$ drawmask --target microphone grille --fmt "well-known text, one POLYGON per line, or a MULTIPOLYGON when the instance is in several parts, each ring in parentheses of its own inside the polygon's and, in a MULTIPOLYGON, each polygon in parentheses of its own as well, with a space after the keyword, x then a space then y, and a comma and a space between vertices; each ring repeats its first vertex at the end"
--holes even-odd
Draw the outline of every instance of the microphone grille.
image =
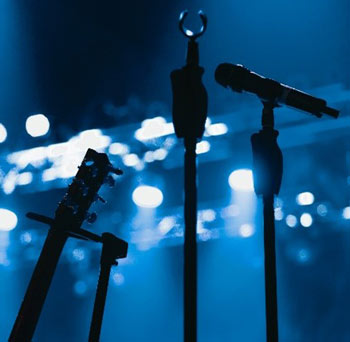
POLYGON ((217 66, 215 73, 215 80, 221 85, 226 88, 227 87, 230 85, 232 78, 232 72, 234 68, 234 65, 230 63, 223 63, 217 66))

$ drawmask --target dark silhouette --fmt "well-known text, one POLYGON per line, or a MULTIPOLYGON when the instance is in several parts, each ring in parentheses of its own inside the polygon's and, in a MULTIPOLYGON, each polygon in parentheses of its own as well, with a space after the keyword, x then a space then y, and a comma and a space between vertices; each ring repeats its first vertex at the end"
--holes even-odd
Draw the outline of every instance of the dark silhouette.
POLYGON ((185 227, 184 256, 184 342, 193 342, 197 341, 197 246, 196 242, 197 228, 197 198, 196 143, 203 136, 207 114, 207 94, 202 82, 203 68, 199 66, 199 54, 198 45, 195 40, 205 32, 207 23, 207 19, 202 10, 198 12, 203 24, 201 30, 196 34, 184 27, 184 21, 187 15, 187 10, 180 14, 179 25, 180 29, 185 36, 189 38, 186 62, 186 64, 183 68, 175 70, 171 73, 171 79, 173 95, 173 121, 177 138, 184 138, 185 156, 185 201, 184 205, 185 227))

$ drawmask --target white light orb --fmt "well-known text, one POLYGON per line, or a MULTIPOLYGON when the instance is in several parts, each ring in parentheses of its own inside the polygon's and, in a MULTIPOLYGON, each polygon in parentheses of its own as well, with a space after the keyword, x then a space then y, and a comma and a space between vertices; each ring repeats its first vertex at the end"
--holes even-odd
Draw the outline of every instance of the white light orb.
POLYGON ((33 137, 37 137, 45 135, 49 131, 50 125, 49 121, 45 115, 41 114, 35 114, 37 115, 32 115, 28 117, 25 124, 26 130, 29 135, 33 137))

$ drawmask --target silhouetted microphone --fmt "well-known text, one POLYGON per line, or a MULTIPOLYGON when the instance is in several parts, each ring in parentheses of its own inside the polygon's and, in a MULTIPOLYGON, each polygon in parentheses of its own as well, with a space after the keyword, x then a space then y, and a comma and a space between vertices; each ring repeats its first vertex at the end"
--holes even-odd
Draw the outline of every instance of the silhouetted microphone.
POLYGON ((225 87, 229 87, 236 92, 240 92, 244 91, 256 94, 262 101, 272 102, 278 104, 283 104, 312 114, 320 117, 324 114, 337 118, 339 114, 338 110, 328 107, 326 101, 315 97, 291 87, 277 82, 277 81, 263 77, 249 70, 241 65, 236 65, 228 63, 223 63, 218 66, 215 72, 215 78, 218 83, 225 87))

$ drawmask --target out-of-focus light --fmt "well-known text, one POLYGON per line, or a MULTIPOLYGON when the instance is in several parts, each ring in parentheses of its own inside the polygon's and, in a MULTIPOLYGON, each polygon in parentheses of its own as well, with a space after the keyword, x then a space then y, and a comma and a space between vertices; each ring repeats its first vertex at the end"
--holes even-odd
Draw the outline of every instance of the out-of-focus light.
POLYGON ((202 141, 198 143, 197 142, 196 149, 196 153, 198 154, 202 154, 208 152, 210 149, 210 143, 208 141, 204 141, 204 140, 202 141))
POLYGON ((279 221, 283 220, 284 216, 284 214, 281 208, 276 208, 274 212, 275 216, 275 218, 278 222, 279 221))
POLYGON ((155 208, 159 206, 163 201, 163 195, 160 189, 156 188, 157 187, 147 186, 143 185, 138 187, 134 190, 132 194, 132 198, 135 204, 140 207, 147 208, 155 208))
POLYGON ((124 278, 123 274, 122 274, 118 272, 117 272, 112 275, 112 278, 114 282, 117 286, 121 286, 125 282, 125 278, 124 278))
POLYGON ((283 200, 279 197, 275 197, 274 202, 275 208, 282 208, 284 203, 283 204, 283 200))
POLYGON ((314 195, 310 192, 305 192, 298 194, 296 200, 298 204, 303 206, 306 205, 310 205, 314 203, 314 195))
POLYGON ((4 125, 0 123, 0 143, 2 143, 6 140, 7 136, 7 131, 4 125))
POLYGON ((305 248, 301 248, 297 253, 297 260, 301 263, 307 263, 311 258, 311 254, 309 249, 305 248))
POLYGON ((7 175, 4 177, 2 185, 2 188, 5 194, 9 195, 10 194, 15 190, 17 179, 17 172, 13 170, 10 170, 7 175))
POLYGON ((23 172, 17 176, 17 184, 20 185, 27 185, 31 183, 33 179, 33 176, 31 172, 23 172))
POLYGON ((289 227, 294 228, 297 224, 297 220, 296 216, 292 215, 287 215, 286 219, 286 223, 289 227))
POLYGON ((225 219, 226 218, 231 217, 235 217, 239 215, 240 211, 239 206, 235 204, 233 204, 229 206, 222 209, 221 212, 221 217, 225 219))
POLYGON ((128 153, 129 153, 129 147, 127 145, 120 143, 112 143, 109 147, 109 153, 113 155, 124 155, 128 153))
POLYGON ((30 244, 31 243, 33 239, 32 234, 28 231, 24 232, 20 235, 20 242, 24 245, 30 244))
POLYGON ((137 155, 133 153, 129 154, 128 154, 123 157, 123 162, 125 166, 127 166, 131 167, 135 166, 139 163, 139 159, 137 155))
POLYGON ((343 209, 343 211, 342 215, 344 219, 349 220, 350 218, 350 206, 346 207, 343 209))
POLYGON ((255 230, 253 226, 250 224, 244 224, 239 227, 239 234, 240 236, 245 238, 250 237, 254 234, 255 230))
POLYGON ((159 222, 158 227, 159 230, 162 235, 166 235, 176 224, 176 218, 173 216, 167 216, 169 217, 165 217, 159 222))
POLYGON ((168 153, 168 151, 167 150, 163 148, 160 148, 156 150, 153 153, 154 159, 157 160, 164 160, 166 157, 168 153))
POLYGON ((313 221, 313 220, 312 216, 308 213, 303 213, 300 218, 300 222, 303 227, 310 227, 312 225, 313 221))
POLYGON ((0 230, 3 231, 8 231, 13 230, 16 226, 18 221, 17 217, 15 213, 11 211, 6 209, 0 208, 0 230))
POLYGON ((239 169, 232 172, 229 177, 229 184, 232 189, 238 191, 252 191, 254 190, 252 170, 246 169, 239 169))
POLYGON ((29 135, 33 137, 37 137, 45 135, 49 130, 50 126, 50 125, 49 121, 45 115, 41 114, 35 114, 37 115, 32 115, 28 117, 25 124, 26 130, 29 135))
POLYGON ((203 221, 204 222, 213 222, 216 218, 216 212, 212 209, 207 209, 199 211, 199 220, 203 221))
POLYGON ((79 280, 74 285, 74 291, 77 295, 82 296, 87 292, 87 285, 85 281, 79 280))
POLYGON ((322 216, 323 217, 327 215, 328 211, 327 206, 323 204, 319 204, 317 207, 317 211, 318 215, 322 216))
POLYGON ((174 133, 174 128, 172 123, 167 123, 165 119, 164 118, 159 116, 151 119, 147 119, 142 122, 142 124, 141 128, 135 131, 135 138, 140 141, 144 141, 164 136, 169 135, 174 133))
POLYGON ((147 151, 144 156, 144 161, 148 163, 150 163, 154 161, 155 160, 154 156, 153 151, 147 151))
POLYGON ((90 148, 94 149, 98 151, 104 151, 106 147, 110 146, 111 140, 110 136, 104 135, 100 129, 89 129, 91 130, 86 130, 79 133, 79 135, 72 138, 68 141, 70 148, 74 151, 80 151, 85 154, 87 149, 90 148))
POLYGON ((56 179, 57 177, 57 170, 54 168, 50 168, 45 170, 42 172, 42 181, 45 182, 51 181, 56 179))
POLYGON ((75 248, 74 250, 73 248, 72 255, 73 259, 78 261, 82 261, 85 257, 85 251, 83 249, 79 248, 75 248))
POLYGON ((227 125, 223 123, 215 123, 217 124, 212 124, 207 127, 206 130, 207 133, 212 136, 217 136, 226 134, 228 131, 227 125))

